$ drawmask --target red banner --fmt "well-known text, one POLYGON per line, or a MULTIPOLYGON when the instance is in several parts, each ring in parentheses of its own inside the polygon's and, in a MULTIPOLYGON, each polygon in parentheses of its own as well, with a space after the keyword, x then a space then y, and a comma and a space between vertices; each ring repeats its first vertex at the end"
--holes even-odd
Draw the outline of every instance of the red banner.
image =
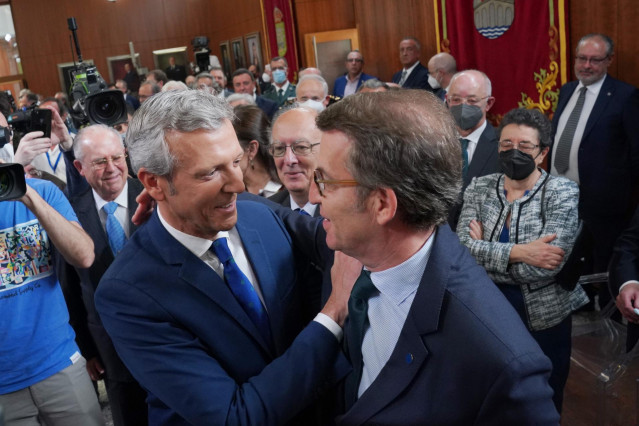
POLYGON ((492 82, 492 93, 496 100, 488 118, 496 125, 507 111, 516 107, 535 108, 550 116, 556 107, 559 89, 567 81, 569 74, 568 51, 568 31, 567 0, 433 0, 435 9, 438 50, 448 52, 456 58, 458 70, 477 69, 486 73, 492 82))
POLYGON ((292 82, 298 71, 298 62, 295 31, 294 27, 291 0, 262 0, 261 4, 267 42, 267 50, 269 54, 269 59, 277 56, 281 56, 286 58, 289 70, 288 77, 292 82))

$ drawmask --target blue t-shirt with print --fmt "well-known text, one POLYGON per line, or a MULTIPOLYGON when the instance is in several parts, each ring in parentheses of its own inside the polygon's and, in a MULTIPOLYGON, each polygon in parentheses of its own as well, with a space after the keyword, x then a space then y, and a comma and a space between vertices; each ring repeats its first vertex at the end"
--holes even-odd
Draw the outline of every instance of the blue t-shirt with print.
MULTIPOLYGON (((79 355, 74 339, 75 335, 70 325, 67 307, 54 269, 51 242, 36 217, 23 203, 16 201, 0 201, 0 394, 12 392, 32 385, 55 374, 70 365, 79 355)), ((50 205, 69 221, 79 222, 72 208, 61 191, 52 182, 36 179, 27 179, 27 183, 50 205)))

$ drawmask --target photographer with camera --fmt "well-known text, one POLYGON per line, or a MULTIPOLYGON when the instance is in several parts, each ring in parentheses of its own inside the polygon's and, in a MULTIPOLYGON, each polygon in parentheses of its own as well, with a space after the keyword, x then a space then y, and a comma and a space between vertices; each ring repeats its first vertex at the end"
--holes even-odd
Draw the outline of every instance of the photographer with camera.
MULTIPOLYGON (((0 367, 0 405, 5 411, 5 420, 9 425, 14 421, 43 421, 48 425, 104 425, 100 407, 85 367, 85 360, 79 353, 69 321, 69 316, 56 271, 56 258, 61 255, 66 261, 78 267, 89 267, 94 260, 93 241, 82 229, 70 205, 62 193, 52 183, 37 179, 26 179, 26 193, 18 199, 8 200, 0 196, 0 293, 0 330, 0 347, 2 351, 0 367)), ((26 139, 36 145, 50 145, 51 141, 36 131, 26 139)), ((0 126, 7 127, 4 116, 0 116, 0 126)))

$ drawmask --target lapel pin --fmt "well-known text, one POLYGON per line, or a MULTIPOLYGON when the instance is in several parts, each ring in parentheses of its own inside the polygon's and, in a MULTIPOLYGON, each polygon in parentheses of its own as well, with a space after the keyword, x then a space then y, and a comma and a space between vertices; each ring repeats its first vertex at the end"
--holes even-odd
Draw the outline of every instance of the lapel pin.
POLYGON ((414 358, 414 356, 410 353, 408 353, 405 358, 406 365, 407 364, 411 364, 413 362, 414 358))
POLYGON ((612 96, 612 93, 611 92, 607 92, 607 96, 612 96))

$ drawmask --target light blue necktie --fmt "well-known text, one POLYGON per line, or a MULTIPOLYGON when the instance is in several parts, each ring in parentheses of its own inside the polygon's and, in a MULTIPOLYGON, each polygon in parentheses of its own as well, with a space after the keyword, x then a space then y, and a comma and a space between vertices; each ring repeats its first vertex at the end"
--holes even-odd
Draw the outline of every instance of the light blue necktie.
POLYGON ((226 238, 220 238, 212 242, 211 249, 223 265, 224 269, 224 278, 236 299, 253 322, 257 327, 270 346, 272 344, 270 327, 267 313, 255 289, 249 280, 236 263, 229 249, 226 238))
POLYGON ((126 235, 120 223, 115 215, 115 212, 118 206, 116 202, 112 201, 103 206, 104 211, 107 213, 106 230, 110 246, 114 256, 122 249, 126 241, 126 235))

